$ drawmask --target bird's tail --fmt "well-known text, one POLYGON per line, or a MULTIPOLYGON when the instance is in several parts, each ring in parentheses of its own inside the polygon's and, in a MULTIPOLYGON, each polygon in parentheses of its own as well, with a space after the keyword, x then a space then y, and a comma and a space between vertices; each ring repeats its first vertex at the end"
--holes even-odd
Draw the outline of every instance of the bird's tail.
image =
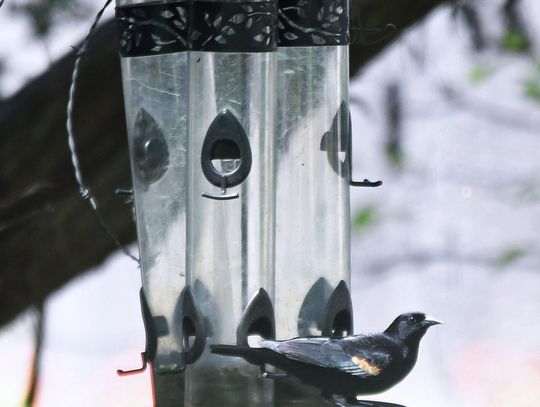
POLYGON ((253 348, 246 346, 226 345, 218 344, 210 345, 210 349, 212 353, 226 356, 245 357, 254 356, 258 354, 260 350, 259 348, 253 348))
POLYGON ((243 346, 227 345, 218 344, 214 345, 210 345, 210 349, 212 353, 227 356, 237 357, 241 357, 249 363, 261 366, 268 362, 269 355, 268 354, 268 349, 260 348, 252 348, 248 346, 243 346))

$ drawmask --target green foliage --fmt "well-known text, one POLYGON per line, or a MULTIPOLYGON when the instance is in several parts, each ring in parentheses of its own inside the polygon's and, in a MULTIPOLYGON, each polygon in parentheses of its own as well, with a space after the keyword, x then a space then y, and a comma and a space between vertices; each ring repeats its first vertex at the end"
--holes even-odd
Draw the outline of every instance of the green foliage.
POLYGON ((524 85, 525 95, 530 98, 540 103, 540 80, 536 79, 538 80, 534 80, 526 81, 524 85))
POLYGON ((535 65, 535 73, 534 77, 524 82, 524 92, 525 96, 534 100, 540 104, 540 60, 535 65))
POLYGON ((80 0, 28 0, 20 4, 12 3, 10 8, 15 12, 23 15, 29 20, 35 35, 40 38, 44 38, 48 36, 54 25, 62 21, 86 18, 89 14, 89 8, 80 0))
POLYGON ((469 78, 471 82, 476 84, 481 82, 486 79, 491 75, 493 74, 494 70, 492 67, 484 65, 479 65, 474 68, 471 72, 469 76, 469 78))
POLYGON ((394 168, 401 169, 403 166, 403 157, 401 152, 398 148, 394 148, 391 146, 388 147, 386 151, 387 157, 389 161, 393 166, 394 168))
POLYGON ((526 252, 523 248, 513 247, 515 248, 510 248, 503 252, 499 257, 497 261, 498 265, 502 267, 504 267, 508 266, 512 264, 521 258, 526 254, 526 252))
POLYGON ((518 31, 510 29, 506 32, 501 41, 501 44, 503 48, 509 51, 520 53, 528 51, 530 45, 527 39, 523 34, 518 31))
POLYGON ((353 222, 353 228, 356 230, 363 230, 368 228, 377 222, 376 216, 374 207, 368 206, 363 208, 354 215, 353 222))

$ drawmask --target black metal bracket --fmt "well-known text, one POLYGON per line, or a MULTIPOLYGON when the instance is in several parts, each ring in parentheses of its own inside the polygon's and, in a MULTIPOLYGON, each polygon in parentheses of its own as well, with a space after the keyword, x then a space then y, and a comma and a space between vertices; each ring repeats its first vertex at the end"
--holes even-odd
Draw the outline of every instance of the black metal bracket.
POLYGON ((349 179, 348 172, 350 168, 349 145, 348 141, 350 134, 348 125, 349 113, 347 105, 343 100, 333 118, 330 128, 324 133, 320 143, 320 150, 326 152, 327 158, 329 164, 336 174, 349 179), (341 157, 340 153, 344 153, 344 157, 341 157))
POLYGON ((232 200, 237 199, 239 198, 239 194, 226 194, 224 190, 222 194, 223 195, 212 195, 207 193, 203 193, 201 196, 208 199, 220 201, 232 200))
POLYGON ((127 204, 133 204, 134 200, 134 196, 133 189, 131 188, 119 187, 115 189, 115 195, 119 196, 124 198, 124 203, 127 204))
POLYGON ((185 362, 187 364, 192 364, 201 356, 205 348, 207 332, 205 320, 198 304, 193 294, 190 286, 186 286, 182 291, 178 300, 175 312, 177 320, 181 321, 181 329, 178 333, 183 345, 185 362), (192 340, 189 338, 195 338, 192 340))
POLYGON ((221 194, 219 195, 214 195, 207 193, 202 193, 202 197, 207 198, 212 200, 216 200, 221 201, 238 199, 239 198, 239 194, 238 193, 232 194, 228 194, 226 193, 227 189, 226 182, 225 178, 223 178, 221 188, 221 194))
POLYGON ((342 102, 334 117, 331 127, 322 137, 319 150, 327 152, 328 162, 335 172, 339 174, 347 174, 347 177, 350 177, 349 185, 356 187, 377 187, 382 185, 382 181, 373 182, 366 179, 362 181, 352 181, 352 135, 351 116, 346 103, 342 102), (339 156, 340 153, 346 152, 346 156, 345 161, 340 161, 339 156))
POLYGON ((350 185, 356 187, 378 187, 382 185, 383 183, 381 180, 373 182, 368 180, 369 179, 365 179, 362 181, 355 181, 351 180, 350 185))
POLYGON ((147 357, 145 352, 141 352, 140 357, 141 355, 141 363, 142 363, 141 367, 136 369, 128 370, 117 369, 117 375, 122 377, 126 376, 135 375, 141 373, 142 373, 146 370, 147 366, 150 362, 147 357))
POLYGON ((367 178, 362 181, 355 181, 352 179, 353 175, 352 163, 353 159, 352 150, 353 152, 352 143, 352 124, 350 112, 349 113, 349 132, 348 155, 350 175, 351 179, 350 186, 357 187, 380 187, 383 183, 381 180, 373 182, 368 180, 367 178))
POLYGON ((322 336, 333 337, 344 337, 353 334, 353 311, 352 302, 349 290, 346 283, 342 279, 335 289, 329 299, 326 308, 322 331, 322 336))
POLYGON ((119 196, 132 197, 133 195, 133 189, 129 188, 121 187, 119 187, 115 189, 115 194, 119 196))
POLYGON ((222 190, 222 194, 220 195, 212 195, 208 193, 202 193, 201 196, 208 199, 220 201, 224 201, 237 199, 239 198, 239 194, 226 194, 226 190, 222 190))
POLYGON ((272 302, 266 290, 260 288, 258 293, 250 302, 244 311, 243 315, 237 330, 237 345, 242 346, 249 346, 248 340, 248 336, 254 334, 258 334, 262 337, 268 339, 275 339, 275 316, 272 302))
POLYGON ((152 362, 156 355, 157 349, 157 334, 153 323, 152 322, 153 317, 152 316, 145 296, 142 287, 140 290, 140 301, 144 327, 145 327, 146 339, 145 351, 141 353, 142 365, 140 368, 129 370, 124 370, 118 369, 116 373, 120 376, 125 376, 137 374, 144 372, 148 364, 152 362))

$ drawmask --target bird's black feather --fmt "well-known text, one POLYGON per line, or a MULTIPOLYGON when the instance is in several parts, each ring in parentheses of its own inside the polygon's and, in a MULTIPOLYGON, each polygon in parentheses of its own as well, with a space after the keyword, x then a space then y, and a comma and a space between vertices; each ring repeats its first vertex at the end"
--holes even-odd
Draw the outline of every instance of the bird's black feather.
MULTIPOLYGON (((306 383, 320 388, 324 396, 329 399, 335 396, 342 396, 351 401, 356 400, 356 395, 377 393, 386 390, 401 381, 412 369, 416 362, 419 344, 421 339, 429 327, 440 322, 428 319, 424 313, 410 313, 399 316, 383 333, 349 336, 341 339, 320 337, 298 338, 283 341, 267 340, 260 343, 261 348, 253 348, 245 346, 223 345, 211 345, 210 349, 214 353, 230 356, 242 357, 250 363, 261 366, 263 372, 265 364, 272 365, 306 383)), ((355 403, 359 406, 393 406, 388 403, 365 401, 364 404, 355 403)))
POLYGON ((351 375, 361 377, 377 376, 392 363, 392 351, 399 346, 389 338, 379 336, 355 336, 348 339, 314 338, 297 338, 285 341, 263 341, 260 345, 265 348, 272 350, 292 360, 325 368, 337 369, 351 375))

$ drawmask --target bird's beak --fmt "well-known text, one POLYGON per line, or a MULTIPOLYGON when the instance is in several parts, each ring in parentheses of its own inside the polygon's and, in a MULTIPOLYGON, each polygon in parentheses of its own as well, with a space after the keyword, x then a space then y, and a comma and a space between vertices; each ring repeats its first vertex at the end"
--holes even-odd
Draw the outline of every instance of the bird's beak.
POLYGON ((426 316, 424 322, 423 320, 423 325, 427 327, 429 327, 435 325, 443 324, 443 322, 431 316, 427 315, 426 316))

